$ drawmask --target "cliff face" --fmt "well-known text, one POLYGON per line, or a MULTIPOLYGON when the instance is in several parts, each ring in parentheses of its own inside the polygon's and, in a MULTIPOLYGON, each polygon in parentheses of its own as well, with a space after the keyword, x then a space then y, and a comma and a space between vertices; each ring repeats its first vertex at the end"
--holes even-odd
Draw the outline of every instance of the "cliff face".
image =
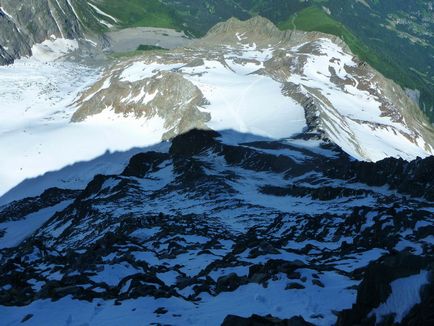
POLYGON ((28 0, 24 1, 6 0, 0 0, 0 65, 11 64, 16 59, 25 56, 31 55, 32 51, 31 49, 34 44, 41 43, 48 39, 60 38, 71 39, 83 38, 86 27, 91 22, 90 11, 86 14, 86 10, 87 2, 80 0, 28 0))

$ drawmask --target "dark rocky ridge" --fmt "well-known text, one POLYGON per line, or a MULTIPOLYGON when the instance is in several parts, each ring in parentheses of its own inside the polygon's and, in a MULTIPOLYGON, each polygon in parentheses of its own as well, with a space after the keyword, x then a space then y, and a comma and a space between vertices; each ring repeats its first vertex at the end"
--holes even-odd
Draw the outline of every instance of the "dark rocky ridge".
MULTIPOLYGON (((98 176, 80 193, 52 189, 39 198, 28 199, 3 208, 0 213, 18 221, 32 211, 72 196, 77 198, 70 206, 48 218, 46 223, 17 247, 0 250, 0 304, 6 306, 25 306, 37 300, 46 299, 58 300, 67 296, 92 304, 96 300, 113 300, 120 305, 130 300, 144 298, 177 298, 200 306, 205 294, 217 299, 222 294, 230 292, 237 297, 241 288, 257 283, 265 291, 276 282, 286 281, 286 290, 279 295, 306 295, 312 291, 327 291, 331 278, 342 278, 353 284, 354 288, 342 288, 343 293, 354 293, 354 306, 338 314, 338 325, 375 324, 369 312, 389 298, 391 281, 432 269, 433 245, 426 239, 434 232, 432 206, 432 176, 425 172, 434 169, 432 158, 410 162, 391 159, 376 163, 356 163, 334 145, 324 144, 315 150, 293 145, 289 142, 262 141, 233 145, 226 145, 215 131, 194 130, 173 139, 169 152, 146 152, 134 156, 121 175, 98 176), (99 276, 102 271, 120 264, 130 266, 132 272, 113 283, 99 276), (189 260, 181 257, 214 257, 206 260, 193 272, 189 260), (258 180, 257 186, 249 186, 250 195, 245 196, 241 187, 246 180, 258 180), (160 276, 169 272, 178 275, 172 284, 160 276), (380 252, 379 256, 365 261, 363 255, 373 250, 380 252), (140 258, 136 253, 153 254, 155 262, 140 258), (280 210, 266 204, 273 200, 280 200, 280 210), (313 204, 317 205, 307 213, 298 208, 313 204), (247 268, 245 273, 232 272, 233 268, 247 268), (291 149, 291 154, 282 154, 282 148, 291 149), (350 261, 349 265, 342 265, 342 261, 350 261)), ((245 323, 249 325, 300 325, 319 324, 337 317, 331 312, 309 313, 301 311, 279 318, 253 316, 250 320, 234 316, 226 318, 224 325, 245 323), (304 320, 290 317, 302 313, 304 320)), ((410 325, 422 321, 429 324, 432 295, 432 281, 422 292, 422 301, 411 310, 405 319, 410 325)), ((171 313, 167 307, 159 307, 149 320, 171 313)), ((392 316, 386 324, 393 325, 392 316)))
POLYGON ((236 316, 231 315, 226 317, 222 325, 223 326, 313 326, 313 324, 307 322, 301 317, 293 317, 290 319, 283 320, 269 316, 261 317, 263 316, 253 315, 249 318, 244 318, 236 316))

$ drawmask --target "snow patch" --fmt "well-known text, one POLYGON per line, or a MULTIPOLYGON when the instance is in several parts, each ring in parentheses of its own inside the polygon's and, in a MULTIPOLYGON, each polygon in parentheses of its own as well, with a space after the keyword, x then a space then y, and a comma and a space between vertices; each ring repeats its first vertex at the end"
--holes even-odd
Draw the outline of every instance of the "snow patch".
POLYGON ((0 249, 16 247, 27 238, 30 236, 39 228, 50 218, 57 212, 64 210, 68 206, 74 201, 68 200, 51 207, 45 208, 38 211, 34 213, 28 215, 22 219, 17 221, 12 221, 0 223, 0 229, 5 231, 4 237, 0 237, 0 249))
POLYGON ((33 45, 32 50, 32 59, 37 61, 44 62, 48 62, 56 60, 69 53, 73 51, 78 49, 78 40, 71 40, 62 38, 58 38, 52 37, 52 38, 41 43, 33 45))

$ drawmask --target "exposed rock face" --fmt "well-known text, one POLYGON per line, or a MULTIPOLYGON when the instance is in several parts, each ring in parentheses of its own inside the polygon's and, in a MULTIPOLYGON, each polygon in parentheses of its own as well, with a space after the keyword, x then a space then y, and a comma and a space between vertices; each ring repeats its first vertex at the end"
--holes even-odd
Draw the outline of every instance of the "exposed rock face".
MULTIPOLYGON (((375 321, 391 325, 398 320, 391 313, 401 315, 403 322, 431 322, 432 292, 432 233, 433 175, 424 173, 434 169, 431 158, 404 163, 395 159, 374 163, 357 163, 336 146, 318 141, 295 139, 271 142, 260 139, 239 144, 232 144, 241 135, 231 134, 232 143, 225 143, 229 135, 209 130, 193 130, 172 139, 169 149, 160 151, 150 150, 134 156, 120 175, 97 175, 84 190, 77 192, 51 190, 39 197, 27 199, 1 208, 0 216, 7 216, 10 223, 29 221, 35 212, 45 208, 44 225, 35 227, 29 236, 17 245, 0 249, 0 312, 17 320, 31 317, 34 323, 41 321, 46 311, 60 310, 53 321, 61 325, 71 314, 77 323, 90 322, 88 318, 97 308, 99 318, 137 313, 142 320, 171 324, 276 325, 372 325, 375 321), (379 309, 396 293, 396 282, 413 296, 389 306, 396 310, 379 309), (49 208, 60 201, 68 204, 55 213, 49 208)), ((17 224, 8 224, 0 235, 0 245, 4 242, 17 224)))
MULTIPOLYGON (((163 52, 152 52, 115 65, 106 71, 100 82, 87 90, 76 104, 78 110, 72 121, 80 121, 91 115, 107 110, 124 113, 130 111, 138 112, 146 110, 141 102, 130 102, 130 96, 147 87, 150 79, 160 78, 161 72, 171 72, 175 85, 178 80, 196 87, 196 92, 202 92, 195 102, 188 105, 197 107, 196 113, 183 109, 175 116, 190 115, 183 120, 191 122, 177 131, 184 131, 204 124, 213 129, 231 129, 258 134, 270 138, 281 138, 304 133, 306 137, 315 137, 334 142, 358 160, 377 161, 389 156, 398 157, 410 160, 432 154, 434 150, 434 133, 432 127, 416 105, 397 84, 385 78, 365 63, 356 58, 339 38, 325 34, 294 31, 281 31, 269 21, 259 16, 246 21, 231 19, 212 28, 205 37, 194 42, 187 48, 163 52), (210 113, 206 120, 198 111, 210 113), (304 112, 304 119, 300 117, 299 111, 304 112)), ((159 100, 151 104, 157 109, 160 105, 163 111, 178 110, 178 104, 169 99, 164 103, 159 100)), ((161 87, 160 93, 167 93, 169 83, 154 83, 155 87, 161 87)), ((166 135, 171 136, 177 135, 176 128, 166 135)))
POLYGON ((28 0, 24 1, 6 0, 0 0, 0 65, 13 63, 14 59, 30 55, 32 46, 37 43, 41 43, 53 36, 60 38, 73 39, 83 37, 83 32, 80 20, 76 15, 74 6, 78 6, 82 1, 55 0, 28 0))
POLYGON ((201 90, 178 73, 164 71, 144 80, 132 82, 122 80, 119 74, 106 77, 106 79, 99 82, 81 96, 78 102, 83 103, 73 116, 71 121, 78 122, 83 120, 88 116, 100 113, 105 109, 112 109, 115 114, 121 114, 126 117, 131 116, 138 119, 143 118, 151 118, 157 116, 164 121, 164 128, 168 131, 164 134, 163 139, 168 139, 195 128, 205 128, 211 116, 207 113, 201 112, 198 108, 207 104, 201 90))
MULTIPOLYGON (((375 315, 371 313, 377 307, 386 302, 388 298, 392 293, 392 289, 390 285, 395 280, 419 274, 423 270, 429 270, 430 284, 420 289, 420 295, 422 299, 422 304, 415 305, 411 311, 407 311, 406 320, 402 325, 430 325, 434 320, 432 314, 422 315, 420 312, 426 310, 428 306, 432 306, 432 291, 433 281, 432 276, 434 259, 428 259, 406 254, 393 254, 376 263, 371 264, 367 269, 363 280, 358 287, 358 293, 356 302, 351 309, 341 312, 338 320, 337 325, 373 325, 377 324, 386 325, 395 325, 401 322, 401 320, 395 320, 396 316, 392 313, 381 320, 376 320, 375 315)), ((402 297, 401 300, 409 299, 402 297)))
POLYGON ((258 47, 269 47, 280 43, 284 47, 300 45, 306 42, 317 40, 322 35, 329 38, 338 45, 346 47, 345 43, 338 37, 315 32, 309 33, 296 30, 289 30, 283 31, 279 29, 269 20, 260 16, 255 16, 253 18, 243 21, 236 18, 232 18, 225 22, 219 23, 209 30, 205 37, 197 41, 197 44, 212 46, 216 44, 223 44, 238 45, 239 43, 248 44, 255 42, 258 47))
POLYGON ((405 192, 411 195, 423 197, 430 201, 434 201, 434 180, 432 176, 432 167, 434 163, 434 157, 432 156, 423 160, 419 158, 411 162, 408 162, 401 159, 397 160, 388 158, 375 164, 364 162, 349 162, 348 169, 342 166, 331 169, 328 172, 330 176, 340 177, 344 177, 350 180, 359 180, 372 186, 380 186, 388 184, 394 189, 405 192))
POLYGON ((90 6, 87 0, 28 0, 24 1, 6 0, 0 0, 0 65, 5 65, 13 63, 15 59, 32 55, 32 49, 35 45, 43 43, 48 40, 53 41, 57 39, 76 40, 80 46, 80 54, 84 57, 100 55, 101 50, 107 46, 109 41, 102 32, 107 29, 100 13, 95 6, 90 6))
POLYGON ((7 222, 13 220, 19 220, 30 214, 38 211, 48 206, 53 206, 67 200, 73 199, 78 195, 80 191, 68 190, 61 189, 57 188, 50 188, 43 192, 40 196, 12 202, 5 207, 0 207, 0 223, 7 222))

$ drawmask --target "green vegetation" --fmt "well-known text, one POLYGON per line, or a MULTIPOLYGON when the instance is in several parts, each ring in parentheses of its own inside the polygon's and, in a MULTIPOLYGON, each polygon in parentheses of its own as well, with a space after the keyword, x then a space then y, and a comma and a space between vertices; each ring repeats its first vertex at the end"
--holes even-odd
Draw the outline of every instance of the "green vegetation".
POLYGON ((161 51, 168 50, 166 49, 158 46, 150 45, 146 45, 142 44, 138 46, 137 51, 150 51, 154 50, 161 51))
POLYGON ((180 18, 177 14, 175 10, 165 5, 158 0, 130 0, 126 1, 112 0, 105 0, 102 2, 94 2, 93 4, 106 13, 111 15, 118 19, 120 27, 134 27, 145 26, 167 28, 182 29, 182 23, 180 18))
POLYGON ((392 62, 385 62, 384 58, 378 56, 367 46, 341 23, 335 20, 321 9, 316 7, 309 7, 295 14, 287 20, 278 24, 281 29, 296 29, 306 31, 317 31, 338 36, 348 45, 352 52, 362 60, 366 61, 376 68, 381 67, 382 70, 386 69, 390 71, 390 72, 395 71, 396 68, 392 62))
POLYGON ((433 57, 434 33, 434 18, 432 14, 431 2, 424 0, 402 0, 384 1, 364 0, 370 6, 354 1, 328 0, 327 6, 335 19, 341 22, 350 30, 384 62, 384 66, 371 64, 387 77, 393 79, 403 87, 417 89, 421 92, 421 107, 434 123, 434 72, 433 57))
POLYGON ((169 50, 158 46, 148 45, 140 45, 136 50, 124 52, 112 53, 110 55, 111 58, 116 59, 127 59, 142 55, 143 55, 143 52, 156 52, 167 51, 169 50))

